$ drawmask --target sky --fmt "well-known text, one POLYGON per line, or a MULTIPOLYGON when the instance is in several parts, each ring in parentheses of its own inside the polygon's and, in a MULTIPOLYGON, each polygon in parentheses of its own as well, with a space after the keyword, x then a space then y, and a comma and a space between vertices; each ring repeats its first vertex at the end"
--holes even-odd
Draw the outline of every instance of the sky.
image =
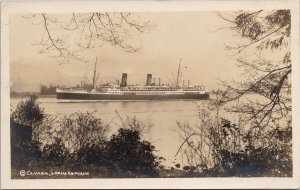
MULTIPOLYGON (((140 49, 135 53, 128 53, 119 47, 104 43, 102 47, 86 50, 85 55, 88 60, 87 63, 77 61, 73 61, 68 64, 59 64, 56 59, 49 57, 49 55, 39 53, 42 47, 37 44, 45 33, 42 22, 41 14, 37 14, 33 21, 25 15, 15 14, 10 15, 9 30, 10 73, 11 89, 14 91, 39 91, 41 85, 75 86, 83 80, 84 73, 91 79, 92 77, 95 59, 98 58, 97 71, 101 74, 98 83, 121 79, 122 73, 128 73, 128 83, 137 84, 144 84, 146 81, 146 75, 151 72, 154 78, 160 77, 163 83, 168 83, 168 78, 172 78, 172 73, 176 73, 180 58, 182 69, 182 79, 186 81, 190 80, 192 84, 196 85, 200 84, 205 86, 209 90, 217 89, 221 87, 220 80, 229 80, 233 78, 239 78, 241 72, 236 66, 236 58, 232 56, 232 52, 226 50, 225 45, 235 45, 241 41, 235 32, 229 29, 222 29, 229 24, 220 18, 216 12, 201 12, 192 12, 134 13, 140 20, 149 20, 153 26, 150 30, 135 36, 131 36, 130 42, 140 49)), ((68 15, 56 15, 54 16, 58 18, 63 18, 68 15)))

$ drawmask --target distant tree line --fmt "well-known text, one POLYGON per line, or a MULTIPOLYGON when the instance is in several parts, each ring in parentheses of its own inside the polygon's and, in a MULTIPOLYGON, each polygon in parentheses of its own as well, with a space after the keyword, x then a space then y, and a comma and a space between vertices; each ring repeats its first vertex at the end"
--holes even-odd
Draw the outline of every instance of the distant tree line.
POLYGON ((51 86, 53 85, 48 86, 44 85, 41 85, 40 91, 40 95, 55 95, 56 93, 56 89, 58 88, 58 84, 57 86, 51 86))

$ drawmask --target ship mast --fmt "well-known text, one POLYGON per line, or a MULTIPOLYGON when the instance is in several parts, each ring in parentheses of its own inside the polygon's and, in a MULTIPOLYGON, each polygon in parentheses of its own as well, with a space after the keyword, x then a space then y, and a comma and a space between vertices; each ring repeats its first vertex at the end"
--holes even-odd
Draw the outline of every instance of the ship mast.
POLYGON ((176 85, 176 89, 178 86, 179 82, 180 68, 180 64, 182 60, 182 58, 180 58, 180 60, 177 74, 176 85))
POLYGON ((96 77, 96 70, 97 60, 97 56, 96 58, 95 65, 93 77, 93 89, 95 89, 96 77))

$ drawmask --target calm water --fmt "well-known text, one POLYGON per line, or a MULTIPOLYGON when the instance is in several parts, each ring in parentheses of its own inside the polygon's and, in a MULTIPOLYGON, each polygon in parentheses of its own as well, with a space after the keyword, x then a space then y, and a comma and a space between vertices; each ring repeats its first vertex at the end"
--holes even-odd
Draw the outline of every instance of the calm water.
MULTIPOLYGON (((157 151, 156 154, 165 158, 167 160, 163 163, 167 166, 174 166, 174 162, 181 162, 181 158, 175 155, 182 141, 182 140, 178 134, 179 130, 175 121, 187 121, 191 124, 195 124, 198 122, 197 113, 197 105, 201 105, 201 102, 206 100, 194 101, 175 100, 169 101, 136 101, 138 102, 130 101, 75 101, 71 102, 67 101, 60 102, 54 98, 39 98, 40 106, 44 108, 46 113, 60 117, 76 112, 94 112, 95 115, 107 122, 111 122, 110 129, 111 134, 117 131, 121 122, 115 111, 117 111, 124 119, 128 116, 135 116, 140 120, 144 121, 144 122, 153 124, 148 135, 146 135, 146 140, 148 140, 155 146, 157 151)), ((15 98, 10 100, 13 107, 21 100, 19 99, 15 98)))

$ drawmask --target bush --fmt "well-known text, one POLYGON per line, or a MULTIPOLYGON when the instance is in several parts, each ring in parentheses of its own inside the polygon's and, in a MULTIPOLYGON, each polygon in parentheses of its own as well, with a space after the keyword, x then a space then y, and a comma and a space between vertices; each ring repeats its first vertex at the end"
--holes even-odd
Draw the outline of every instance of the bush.
POLYGON ((43 121, 46 116, 44 112, 44 109, 40 108, 38 101, 37 103, 38 96, 32 95, 26 100, 21 100, 17 105, 15 110, 11 112, 11 120, 10 118, 11 126, 10 125, 11 133, 11 150, 12 166, 15 167, 26 168, 31 165, 31 161, 40 159, 42 155, 42 151, 40 150, 41 142, 35 138, 34 134, 37 134, 36 130, 40 125, 43 121))
POLYGON ((81 149, 86 148, 89 144, 96 143, 96 144, 106 140, 107 136, 108 129, 109 129, 107 124, 105 124, 103 120, 95 117, 92 113, 86 112, 88 113, 75 113, 64 117, 60 122, 60 128, 58 132, 58 137, 62 139, 64 144, 68 147, 70 152, 75 152, 81 149))
POLYGON ((39 159, 41 156, 40 143, 36 141, 31 140, 31 127, 24 125, 19 124, 11 120, 11 161, 12 167, 25 168, 29 167, 31 161, 39 159))
POLYGON ((78 150, 75 152, 73 154, 74 161, 80 164, 91 164, 99 166, 103 166, 107 164, 107 163, 111 161, 107 159, 107 156, 105 148, 106 148, 106 141, 102 141, 104 142, 93 142, 86 144, 78 150))
POLYGON ((31 129, 31 139, 40 143, 41 143, 48 138, 50 129, 51 129, 55 122, 55 118, 52 117, 46 114, 45 113, 43 108, 41 108, 37 100, 38 100, 38 96, 34 95, 30 95, 29 99, 24 100, 22 99, 17 105, 15 110, 11 112, 11 120, 21 125, 30 127, 31 129))
POLYGON ((37 103, 38 96, 34 95, 30 95, 29 99, 25 100, 21 100, 18 104, 15 110, 15 111, 12 112, 11 117, 14 121, 20 124, 32 126, 34 124, 43 120, 45 116, 44 111, 44 109, 40 108, 38 101, 37 103))
POLYGON ((117 135, 113 135, 111 139, 107 144, 108 159, 115 163, 124 171, 131 171, 131 172, 143 174, 151 176, 158 176, 156 168, 158 164, 156 156, 153 154, 154 148, 148 141, 140 141, 139 132, 129 129, 120 128, 117 135))
POLYGON ((149 176, 158 176, 157 168, 159 159, 153 154, 154 148, 148 141, 141 141, 141 133, 146 133, 150 126, 145 124, 134 117, 131 119, 127 118, 126 123, 117 133, 107 140, 108 125, 104 123, 101 119, 97 118, 91 113, 75 113, 65 117, 60 120, 45 114, 43 109, 39 107, 37 100, 37 96, 30 96, 29 100, 22 100, 11 114, 11 145, 12 165, 13 169, 37 169, 46 168, 50 170, 60 168, 67 170, 90 170, 96 173, 101 172, 100 176, 128 177, 149 176), (42 146, 43 142, 46 145, 42 146))
POLYGON ((43 148, 43 150, 42 155, 44 159, 54 161, 52 162, 56 162, 59 164, 63 164, 63 163, 67 157, 68 157, 69 153, 65 146, 60 138, 55 138, 54 142, 51 144, 46 144, 43 148))
POLYGON ((197 173, 192 172, 186 167, 187 175, 213 177, 221 176, 258 177, 262 176, 283 177, 292 176, 292 149, 291 142, 292 134, 291 127, 283 128, 278 127, 272 130, 271 130, 262 137, 257 137, 254 132, 241 129, 241 126, 234 124, 230 121, 222 118, 220 122, 220 127, 213 127, 213 125, 209 127, 205 126, 201 133, 190 133, 191 129, 185 130, 190 127, 188 126, 181 125, 181 127, 188 136, 185 142, 187 146, 194 154, 187 154, 188 158, 194 162, 200 162, 197 173), (201 139, 196 138, 192 139, 193 134, 194 136, 207 138, 207 143, 210 143, 210 151, 214 154, 209 158, 215 162, 209 165, 207 157, 203 156, 206 153, 201 146, 201 139))

